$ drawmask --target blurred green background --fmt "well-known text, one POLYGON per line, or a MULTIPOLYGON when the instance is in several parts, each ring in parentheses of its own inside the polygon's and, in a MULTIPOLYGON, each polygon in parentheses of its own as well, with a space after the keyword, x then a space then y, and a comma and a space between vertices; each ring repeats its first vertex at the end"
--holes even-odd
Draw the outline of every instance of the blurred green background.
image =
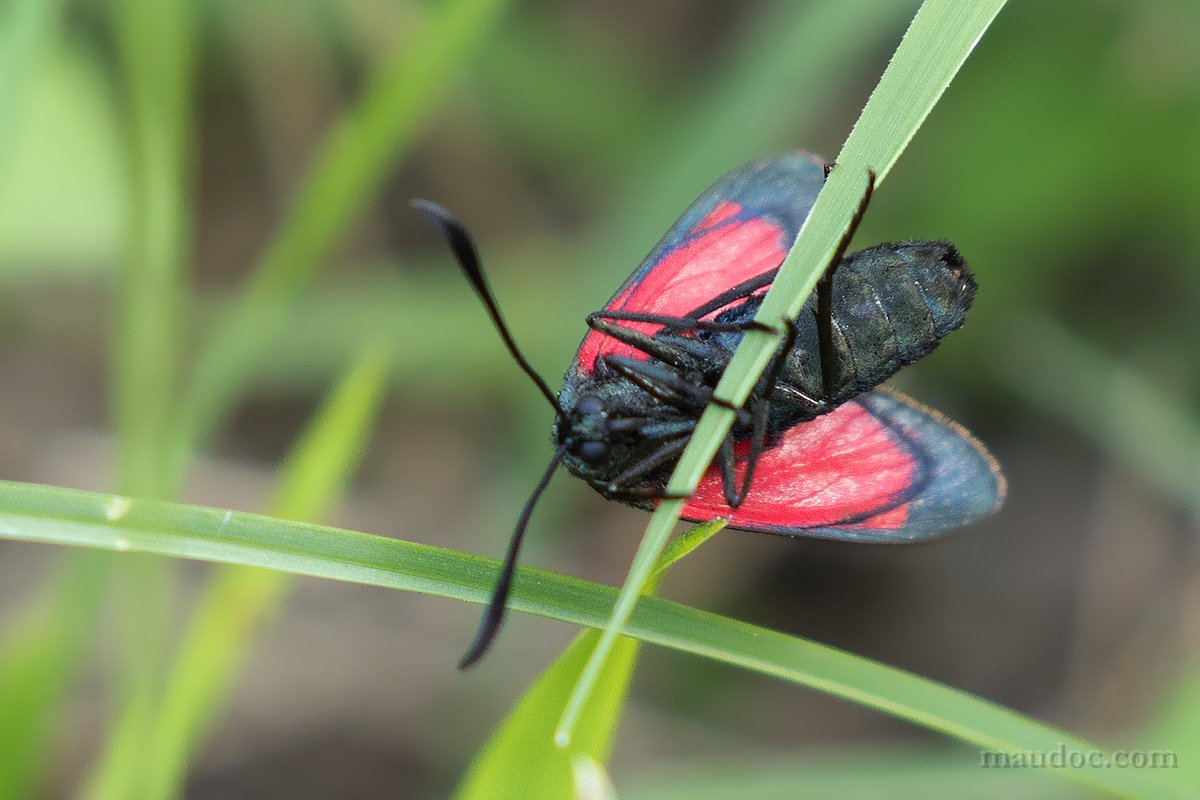
MULTIPOLYGON (((346 527, 497 556, 549 450, 545 404, 511 363, 441 245, 404 203, 423 196, 449 206, 472 227, 514 332, 552 383, 577 346, 585 324, 688 203, 716 177, 745 160, 796 147, 833 157, 917 4, 897 2, 461 2, 460 22, 440 5, 390 0, 203 0, 155 13, 156 4, 9 0, 0 6, 0 459, 2 478, 108 491, 132 483, 169 495, 174 481, 120 463, 114 430, 141 425, 114 383, 128 265, 166 254, 183 276, 158 312, 176 333, 133 327, 140 344, 179 352, 179 369, 145 379, 176 395, 207 348, 239 352, 240 373, 211 378, 215 398, 198 418, 183 499, 234 509, 267 509, 277 465, 325 392, 372 341, 387 345, 393 387, 360 471, 332 521, 346 527), (390 135, 330 166, 330 140, 390 135), (264 263, 282 265, 276 280, 245 278, 264 263), (240 307, 244 324, 210 337, 240 307), (380 96, 375 112, 337 122, 380 96)), ((669 576, 663 596, 819 640, 946 682, 1107 744, 1137 740, 1195 678, 1200 602, 1196 541, 1200 470, 1200 6, 1187 2, 1015 2, 1002 13, 875 199, 856 241, 950 238, 971 262, 982 286, 969 324, 897 383, 967 425, 995 450, 1010 479, 1010 499, 999 516, 942 542, 913 548, 855 546, 723 532, 669 576)), ((191 770, 186 797, 444 797, 501 714, 574 632, 559 623, 515 617, 484 667, 464 676, 452 668, 476 624, 476 606, 305 579, 256 642, 231 701, 191 770)), ((866 756, 944 743, 876 712, 674 653, 646 649, 611 768, 623 797, 692 796, 740 775, 776 780, 761 797, 791 797, 822 769, 868 775, 862 796, 898 796, 894 764, 866 756)), ((123 668, 113 654, 122 614, 111 602, 87 608, 51 727, 43 794, 71 796, 104 750, 123 668)), ((528 562, 613 584, 621 581, 646 518, 559 477, 535 517, 528 562)), ((0 611, 12 632, 63 575, 57 549, 0 543, 0 611)), ((210 568, 189 562, 170 574, 163 613, 169 638, 210 568)), ((1006 796, 1009 777, 968 769, 945 796, 1006 796)), ((902 762, 975 766, 977 753, 947 747, 902 762)), ((1047 797, 1068 796, 1049 781, 1029 784, 1047 797)), ((169 439, 170 420, 144 435, 169 439)))

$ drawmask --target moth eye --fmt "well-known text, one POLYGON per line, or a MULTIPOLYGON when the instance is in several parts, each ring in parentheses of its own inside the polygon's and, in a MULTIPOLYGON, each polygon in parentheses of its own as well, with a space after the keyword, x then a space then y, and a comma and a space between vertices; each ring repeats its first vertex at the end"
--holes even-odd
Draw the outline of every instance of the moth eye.
POLYGON ((578 455, 585 461, 589 463, 597 463, 606 457, 609 452, 609 447, 607 443, 598 441, 588 441, 582 443, 578 449, 578 455))
POLYGON ((581 416, 593 416, 602 413, 605 409, 603 401, 598 397, 594 395, 587 395, 580 398, 576 404, 574 410, 577 415, 581 416))

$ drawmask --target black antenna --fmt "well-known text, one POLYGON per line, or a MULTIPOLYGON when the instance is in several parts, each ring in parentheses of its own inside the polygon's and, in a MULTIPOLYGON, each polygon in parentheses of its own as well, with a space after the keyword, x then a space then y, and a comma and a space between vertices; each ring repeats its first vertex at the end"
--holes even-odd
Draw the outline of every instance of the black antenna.
POLYGON ((534 507, 553 476, 569 445, 565 443, 559 446, 537 485, 527 501, 517 522, 508 546, 501 571, 495 585, 488 605, 483 615, 475 637, 467 651, 458 662, 458 669, 465 670, 477 664, 489 650, 497 635, 505 617, 506 603, 511 591, 520 548, 534 507))
POLYGON ((566 417, 553 392, 520 351, 500 312, 499 306, 483 271, 476 247, 465 227, 448 211, 436 203, 414 198, 409 204, 436 228, 449 245, 464 274, 486 307, 497 330, 514 359, 525 373, 532 379, 560 417, 566 417))

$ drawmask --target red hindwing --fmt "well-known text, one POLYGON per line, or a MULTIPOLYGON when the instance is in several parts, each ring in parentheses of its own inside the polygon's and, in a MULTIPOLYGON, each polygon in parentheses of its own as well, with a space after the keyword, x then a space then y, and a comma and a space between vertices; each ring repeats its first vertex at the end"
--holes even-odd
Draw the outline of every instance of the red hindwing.
MULTIPOLYGON (((728 518, 732 527, 779 534, 883 542, 900 542, 930 538, 990 514, 1000 506, 1005 492, 1005 481, 993 457, 962 427, 908 397, 887 390, 866 393, 815 419, 791 427, 761 455, 749 496, 736 510, 725 504, 719 470, 711 466, 683 511, 684 518, 697 521, 720 517, 728 518)), ((743 441, 735 450, 740 470, 750 447, 743 441)))

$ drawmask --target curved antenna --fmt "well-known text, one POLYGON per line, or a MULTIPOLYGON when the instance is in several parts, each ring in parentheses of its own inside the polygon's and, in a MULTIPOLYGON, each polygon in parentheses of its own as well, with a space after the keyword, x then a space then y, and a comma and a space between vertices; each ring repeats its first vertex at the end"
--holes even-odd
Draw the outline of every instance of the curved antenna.
POLYGON ((553 476, 567 449, 567 443, 559 446, 542 476, 526 503, 518 520, 508 546, 501 571, 494 586, 488 606, 483 615, 475 637, 467 651, 458 662, 458 669, 465 670, 477 664, 489 650, 497 635, 505 617, 507 599, 510 595, 520 548, 534 507, 553 476))
POLYGON ((483 271, 477 249, 465 226, 443 207, 430 201, 414 199, 409 204, 436 228, 449 245, 464 274, 484 304, 497 330, 514 359, 525 373, 532 379, 560 417, 565 415, 553 392, 520 351, 500 312, 499 306, 483 271))

